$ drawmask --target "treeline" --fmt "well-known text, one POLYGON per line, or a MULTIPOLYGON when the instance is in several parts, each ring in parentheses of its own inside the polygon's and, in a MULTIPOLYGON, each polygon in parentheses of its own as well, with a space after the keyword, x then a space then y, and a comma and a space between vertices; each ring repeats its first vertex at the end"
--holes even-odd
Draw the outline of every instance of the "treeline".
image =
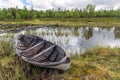
POLYGON ((120 17, 120 9, 114 10, 113 9, 109 10, 103 10, 95 11, 95 5, 93 5, 89 4, 89 6, 88 4, 84 10, 77 9, 76 7, 76 9, 68 10, 64 10, 60 8, 59 8, 56 10, 52 9, 52 10, 41 11, 43 10, 38 11, 33 9, 32 7, 31 10, 28 10, 25 6, 24 9, 18 9, 17 7, 15 8, 11 8, 5 9, 7 8, 1 9, 0 10, 0 20, 16 20, 29 19, 44 18, 92 18, 90 17, 95 18, 101 18, 105 17, 109 18, 118 17, 116 18, 120 17))

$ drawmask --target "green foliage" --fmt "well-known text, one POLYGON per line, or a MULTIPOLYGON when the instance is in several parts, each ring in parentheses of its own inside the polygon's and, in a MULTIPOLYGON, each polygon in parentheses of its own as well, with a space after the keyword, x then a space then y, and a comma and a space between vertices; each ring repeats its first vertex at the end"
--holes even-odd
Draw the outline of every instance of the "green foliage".
POLYGON ((67 10, 59 8, 57 10, 51 9, 50 11, 50 9, 45 11, 39 10, 41 11, 34 10, 32 6, 31 10, 28 10, 24 5, 24 9, 19 9, 16 7, 17 8, 0 9, 0 20, 17 20, 21 19, 19 20, 24 19, 34 19, 39 18, 37 19, 42 18, 102 18, 100 17, 104 18, 102 17, 107 18, 105 17, 109 18, 109 17, 111 18, 120 17, 120 9, 116 10, 103 10, 95 11, 95 5, 88 4, 85 9, 81 10, 76 8, 71 10, 67 10))
POLYGON ((20 20, 21 18, 20 14, 18 13, 16 13, 16 19, 20 20))

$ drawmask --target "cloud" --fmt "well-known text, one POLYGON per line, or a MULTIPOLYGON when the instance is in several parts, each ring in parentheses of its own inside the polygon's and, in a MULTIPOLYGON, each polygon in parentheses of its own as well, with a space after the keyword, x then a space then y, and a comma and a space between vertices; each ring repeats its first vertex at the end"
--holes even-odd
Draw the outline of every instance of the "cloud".
POLYGON ((24 4, 20 1, 22 0, 0 0, 0 8, 7 8, 14 7, 18 6, 18 8, 23 8, 24 4))
POLYGON ((104 9, 116 9, 120 8, 120 7, 117 6, 120 6, 120 4, 117 3, 120 3, 120 0, 105 0, 97 1, 99 0, 94 0, 93 2, 96 6, 96 10, 104 9), (117 8, 115 8, 115 7, 116 7, 117 8))
POLYGON ((80 8, 81 9, 86 8, 84 7, 88 4, 92 4, 93 1, 91 0, 45 0, 47 1, 39 0, 26 0, 32 2, 32 4, 34 8, 35 9, 39 10, 40 9, 44 10, 45 9, 54 9, 52 8, 57 9, 59 8, 66 9, 80 8))
POLYGON ((96 6, 95 10, 106 9, 116 9, 120 8, 120 0, 0 0, 0 8, 5 8, 14 7, 18 6, 18 8, 23 8, 23 6, 27 6, 25 7, 30 8, 32 5, 34 9, 39 10, 54 9, 52 8, 57 9, 59 8, 59 7, 63 9, 72 9, 74 8, 83 9, 89 4, 97 5, 96 6))
POLYGON ((52 4, 55 8, 62 7, 60 8, 66 9, 70 9, 77 8, 81 9, 85 8, 85 7, 87 4, 92 4, 92 0, 55 0, 52 4), (90 3, 88 3, 88 2, 89 2, 90 3))
POLYGON ((118 4, 114 6, 113 9, 115 10, 120 9, 120 4, 118 4))

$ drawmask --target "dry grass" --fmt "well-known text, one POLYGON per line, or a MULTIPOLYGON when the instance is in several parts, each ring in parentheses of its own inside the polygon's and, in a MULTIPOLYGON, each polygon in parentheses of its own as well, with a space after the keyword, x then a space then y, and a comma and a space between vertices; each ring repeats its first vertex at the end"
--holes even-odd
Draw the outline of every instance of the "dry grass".
POLYGON ((119 24, 120 20, 119 18, 64 18, 56 19, 50 18, 46 18, 44 19, 40 19, 28 20, 14 21, 0 21, 0 24, 14 24, 29 25, 35 25, 50 26, 59 26, 74 27, 89 26, 99 26, 103 27, 104 26, 111 27, 115 26, 116 27, 120 27, 120 22, 119 24))
POLYGON ((52 69, 42 68, 35 66, 25 62, 22 60, 14 53, 13 48, 13 43, 12 43, 5 41, 0 41, 0 80, 120 80, 120 50, 117 48, 113 48, 113 49, 108 47, 108 48, 97 47, 93 49, 87 51, 81 55, 79 55, 77 54, 71 57, 71 66, 69 70, 63 73, 61 73, 61 71, 56 70, 52 69))

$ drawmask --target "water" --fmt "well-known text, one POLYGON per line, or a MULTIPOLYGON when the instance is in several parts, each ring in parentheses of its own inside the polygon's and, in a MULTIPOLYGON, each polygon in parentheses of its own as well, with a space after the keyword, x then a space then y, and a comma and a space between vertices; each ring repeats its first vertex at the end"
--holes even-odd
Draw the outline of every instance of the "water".
POLYGON ((38 28, 35 28, 34 31, 32 27, 32 29, 28 29, 22 30, 16 33, 11 32, 7 33, 1 33, 0 36, 2 38, 0 39, 8 37, 7 38, 9 41, 8 36, 9 38, 11 34, 13 38, 15 35, 22 34, 31 34, 39 36, 60 46, 61 47, 67 52, 71 53, 72 54, 78 53, 79 54, 89 49, 94 47, 99 46, 108 47, 106 46, 113 47, 120 47, 120 28, 116 27, 115 29, 115 27, 107 28, 101 27, 103 28, 95 27, 88 27, 72 28, 56 27, 42 27, 38 28))

